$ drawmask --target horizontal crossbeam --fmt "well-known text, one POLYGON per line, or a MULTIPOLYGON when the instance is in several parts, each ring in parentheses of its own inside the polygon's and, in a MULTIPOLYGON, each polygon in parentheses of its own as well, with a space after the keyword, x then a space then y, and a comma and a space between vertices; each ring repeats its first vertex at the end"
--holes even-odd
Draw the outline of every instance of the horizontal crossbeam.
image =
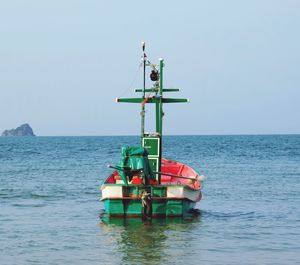
POLYGON ((163 98, 162 101, 164 103, 182 103, 189 102, 189 99, 175 98, 163 98))
MULTIPOLYGON (((153 97, 149 98, 144 98, 146 99, 140 98, 116 98, 116 102, 127 103, 143 103, 141 102, 150 103, 158 103, 160 102, 160 98, 158 97, 153 97)), ((182 103, 189 102, 189 99, 175 98, 162 98, 162 103, 182 103)))
MULTIPOLYGON (((180 91, 179 89, 175 88, 165 88, 164 87, 163 92, 176 92, 180 91)), ((149 88, 145 89, 145 92, 157 92, 160 90, 157 88, 149 88)), ((143 89, 136 89, 133 91, 138 92, 143 92, 143 89)))

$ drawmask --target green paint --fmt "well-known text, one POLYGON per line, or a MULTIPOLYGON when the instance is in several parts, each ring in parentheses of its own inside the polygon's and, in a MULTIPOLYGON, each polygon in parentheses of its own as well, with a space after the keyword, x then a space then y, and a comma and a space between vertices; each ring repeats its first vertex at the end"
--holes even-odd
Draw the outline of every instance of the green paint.
MULTIPOLYGON (((160 141, 160 150, 158 163, 158 167, 159 173, 161 170, 162 150, 162 129, 163 111, 162 104, 163 106, 163 100, 162 102, 163 96, 163 70, 164 64, 163 59, 160 59, 159 81, 159 100, 158 109, 157 107, 158 112, 156 114, 156 118, 158 121, 158 131, 161 140, 160 141)), ((159 184, 161 183, 161 174, 157 175, 159 184)))
POLYGON ((179 89, 175 88, 163 88, 163 92, 176 92, 181 91, 179 89))
MULTIPOLYGON (((167 204, 165 200, 156 200, 152 202, 152 211, 153 215, 166 216, 166 214, 167 208, 166 210, 167 204)), ((179 215, 181 215, 180 212, 179 215)))
POLYGON ((162 187, 161 185, 157 186, 152 186, 152 196, 155 197, 166 197, 167 195, 167 191, 166 187, 162 187))
MULTIPOLYGON (((175 88, 163 88, 163 92, 176 92, 180 91, 179 89, 175 88)), ((158 92, 158 89, 154 88, 149 88, 145 89, 145 92, 151 92, 155 93, 158 92)), ((135 89, 135 92, 141 92, 144 90, 142 89, 135 89)))
MULTIPOLYGON (((152 200, 152 212, 154 216, 183 216, 185 215, 194 208, 195 203, 188 200, 164 199, 156 198, 152 200)), ((140 199, 123 199, 125 200, 119 199, 120 200, 112 199, 106 199, 104 202, 105 207, 105 211, 111 216, 115 216, 132 215, 141 216, 142 207, 142 203, 140 199)))
POLYGON ((145 182, 143 183, 149 183, 150 179, 155 180, 156 178, 151 169, 149 166, 148 156, 148 152, 145 148, 126 145, 122 147, 122 153, 121 160, 116 164, 114 168, 117 169, 119 174, 125 185, 128 185, 128 181, 131 181, 134 175, 134 172, 140 170, 142 171, 141 176, 145 182))
MULTIPOLYGON (((161 98, 160 96, 157 98, 148 98, 146 102, 147 103, 155 103, 159 105, 160 108, 161 107, 163 106, 160 106, 161 103, 186 103, 190 101, 188 99, 174 98, 161 98)), ((118 99, 117 98, 117 102, 134 103, 142 103, 144 100, 141 98, 122 98, 118 99)), ((159 116, 157 117, 159 121, 161 120, 159 116)), ((160 114, 160 113, 161 112, 157 113, 160 114)), ((158 130, 157 132, 159 132, 158 130)))
POLYGON ((117 215, 124 214, 124 209, 123 205, 122 200, 116 199, 107 199, 105 200, 104 201, 105 211, 110 214, 113 215, 117 215))
POLYGON ((167 210, 166 215, 168 216, 177 215, 179 213, 183 213, 183 209, 182 200, 168 200, 167 205, 167 210))
POLYGON ((159 150, 160 148, 159 143, 160 138, 158 137, 144 137, 143 140, 143 147, 147 149, 149 157, 150 156, 159 156, 159 150))
MULTIPOLYGON (((146 87, 145 92, 149 93, 150 91, 150 93, 153 92, 153 93, 157 92, 157 89, 153 88, 147 88, 146 87)), ((141 92, 144 90, 142 89, 136 89, 133 91, 137 92, 141 92)))
POLYGON ((142 98, 117 98, 117 102, 133 103, 141 103, 145 100, 142 98))
POLYGON ((156 112, 156 131, 158 134, 159 130, 159 120, 158 116, 159 110, 159 103, 157 100, 155 108, 156 112))
POLYGON ((155 170, 158 169, 158 158, 148 158, 150 166, 153 171, 157 171, 155 170))
MULTIPOLYGON (((159 104, 158 113, 156 113, 156 117, 159 121, 159 128, 158 132, 161 137, 162 135, 162 124, 163 112, 162 105, 163 101, 162 103, 163 93, 163 68, 164 64, 163 63, 163 59, 160 59, 160 65, 159 88, 159 104)), ((160 171, 160 168, 159 169, 160 171)))
POLYGON ((163 98, 162 101, 164 103, 185 103, 190 101, 188 99, 172 98, 163 98))

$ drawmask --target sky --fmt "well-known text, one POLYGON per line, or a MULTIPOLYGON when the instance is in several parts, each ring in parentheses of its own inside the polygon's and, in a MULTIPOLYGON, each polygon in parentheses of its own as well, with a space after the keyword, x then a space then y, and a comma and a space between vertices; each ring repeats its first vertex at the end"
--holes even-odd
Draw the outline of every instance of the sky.
MULTIPOLYGON (((141 42, 145 40, 148 59, 157 64, 160 57, 165 59, 164 81, 165 87, 181 88, 181 93, 168 93, 169 97, 190 98, 190 104, 164 104, 164 133, 169 135, 180 134, 208 135, 241 134, 300 134, 300 0, 256 0, 242 1, 238 0, 182 1, 153 1, 49 0, 0 0, 0 134, 3 130, 14 128, 28 122, 38 136, 133 135, 140 134, 140 104, 115 103, 115 98, 137 96, 132 90, 142 86, 141 55, 141 42)), ((147 106, 146 131, 153 131, 153 108, 147 106)))

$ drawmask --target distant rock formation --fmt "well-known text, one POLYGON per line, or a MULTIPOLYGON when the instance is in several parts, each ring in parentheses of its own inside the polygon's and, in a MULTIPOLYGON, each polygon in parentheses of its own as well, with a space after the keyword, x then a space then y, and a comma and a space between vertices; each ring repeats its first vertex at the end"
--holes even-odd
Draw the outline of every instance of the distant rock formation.
POLYGON ((26 123, 16 128, 17 129, 5 130, 2 134, 2 136, 35 136, 32 129, 29 124, 26 123))

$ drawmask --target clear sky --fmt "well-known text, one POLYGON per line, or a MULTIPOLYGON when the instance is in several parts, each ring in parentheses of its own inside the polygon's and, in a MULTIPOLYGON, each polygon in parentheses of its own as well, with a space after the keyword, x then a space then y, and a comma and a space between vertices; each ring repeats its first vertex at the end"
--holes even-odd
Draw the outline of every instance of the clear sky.
MULTIPOLYGON (((192 101, 188 104, 165 105, 164 134, 253 134, 300 133, 300 1, 296 0, 202 1, 156 1, 44 0, 0 0, 0 133, 5 129, 14 128, 26 122, 30 124, 37 135, 135 135, 140 133, 139 104, 115 104, 114 99, 121 96, 134 96, 133 89, 142 85, 140 76, 133 82, 139 66, 141 53, 140 41, 146 41, 148 58, 155 63, 162 56, 165 60, 165 86, 181 88, 182 92, 169 94, 175 97, 188 97, 192 101)), ((154 115, 149 109, 148 114, 154 115)))

